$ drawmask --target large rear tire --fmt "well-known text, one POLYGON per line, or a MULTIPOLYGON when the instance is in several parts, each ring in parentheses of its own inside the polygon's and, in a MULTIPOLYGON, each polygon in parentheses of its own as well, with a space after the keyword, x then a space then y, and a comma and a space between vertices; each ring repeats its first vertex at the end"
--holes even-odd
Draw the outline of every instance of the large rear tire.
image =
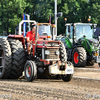
POLYGON ((86 52, 84 48, 82 47, 77 47, 76 49, 75 47, 72 53, 72 61, 75 67, 85 67, 86 65, 86 52))
POLYGON ((11 69, 12 66, 11 65, 12 58, 11 60, 11 51, 10 46, 8 40, 1 38, 0 39, 0 79, 3 79, 8 78, 8 77, 10 73, 11 69))
POLYGON ((25 67, 24 66, 25 77, 28 82, 32 82, 36 77, 37 73, 37 67, 34 61, 29 60, 29 61, 26 62, 25 67))
POLYGON ((67 55, 65 47, 63 43, 61 41, 60 43, 60 60, 63 62, 67 62, 67 55))
POLYGON ((16 39, 8 39, 8 41, 9 41, 12 53, 12 67, 9 77, 11 79, 17 79, 21 76, 23 71, 24 71, 24 65, 26 60, 25 53, 23 47, 22 42, 16 39))

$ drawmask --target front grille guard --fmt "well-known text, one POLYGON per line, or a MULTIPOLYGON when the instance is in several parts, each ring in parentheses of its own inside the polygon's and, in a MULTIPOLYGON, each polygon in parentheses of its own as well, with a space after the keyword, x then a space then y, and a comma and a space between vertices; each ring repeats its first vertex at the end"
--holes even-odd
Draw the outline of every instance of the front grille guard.
POLYGON ((42 59, 48 61, 56 61, 60 60, 59 55, 56 55, 55 51, 56 53, 57 49, 59 52, 59 48, 55 49, 42 49, 42 59), (45 54, 45 50, 49 50, 50 54, 48 55, 45 54))

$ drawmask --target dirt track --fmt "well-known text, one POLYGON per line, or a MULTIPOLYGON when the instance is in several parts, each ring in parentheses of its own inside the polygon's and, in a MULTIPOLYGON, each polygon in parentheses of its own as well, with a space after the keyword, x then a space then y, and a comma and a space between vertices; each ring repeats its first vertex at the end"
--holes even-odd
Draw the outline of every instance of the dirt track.
POLYGON ((37 79, 32 82, 26 82, 26 80, 25 79, 13 80, 0 80, 0 100, 100 100, 100 73, 100 67, 99 70, 91 71, 91 69, 86 70, 80 69, 75 69, 74 77, 75 76, 80 77, 85 77, 94 78, 92 79, 87 79, 75 78, 75 77, 69 82, 64 82, 60 79, 37 79), (98 80, 93 80, 96 79, 98 80))
POLYGON ((72 81, 67 83, 62 81, 61 79, 36 79, 35 81, 31 82, 25 82, 27 81, 23 79, 21 80, 0 80, 0 100, 4 100, 4 96, 6 100, 92 100, 94 97, 94 100, 99 99, 100 99, 100 86, 99 84, 100 82, 96 82, 90 81, 87 82, 83 80, 82 82, 82 80, 72 79, 72 81))

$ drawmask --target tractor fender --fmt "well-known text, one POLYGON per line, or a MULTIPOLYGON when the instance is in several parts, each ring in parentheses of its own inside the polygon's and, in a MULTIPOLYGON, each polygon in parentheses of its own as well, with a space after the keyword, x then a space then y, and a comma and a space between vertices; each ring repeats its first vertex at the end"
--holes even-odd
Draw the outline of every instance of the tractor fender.
POLYGON ((25 47, 25 37, 22 35, 8 35, 7 39, 16 39, 22 42, 23 46, 24 49, 25 47))
POLYGON ((84 47, 81 45, 75 45, 74 44, 73 49, 79 47, 84 47))

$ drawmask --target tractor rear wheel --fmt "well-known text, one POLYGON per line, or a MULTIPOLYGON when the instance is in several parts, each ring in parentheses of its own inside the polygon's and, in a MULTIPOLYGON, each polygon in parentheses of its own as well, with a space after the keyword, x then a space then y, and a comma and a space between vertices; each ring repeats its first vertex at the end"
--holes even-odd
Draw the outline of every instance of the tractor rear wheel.
POLYGON ((77 47, 76 49, 75 47, 72 53, 72 61, 75 67, 85 67, 86 65, 86 52, 84 48, 82 47, 77 47))
POLYGON ((88 59, 87 62, 87 66, 93 66, 95 62, 96 61, 92 60, 88 59))
POLYGON ((11 64, 12 59, 11 58, 11 50, 8 40, 1 38, 0 39, 0 79, 8 78, 9 73, 10 75, 11 67, 12 67, 11 64))
POLYGON ((36 62, 29 60, 31 61, 27 61, 24 68, 25 76, 25 77, 28 82, 32 82, 36 77, 37 73, 37 67, 35 63, 36 62))
POLYGON ((17 79, 21 76, 23 71, 24 71, 24 65, 26 60, 25 57, 26 59, 23 47, 22 42, 18 41, 20 40, 14 39, 8 39, 8 40, 10 44, 12 55, 12 68, 10 74, 8 78, 13 79, 17 79))
POLYGON ((63 62, 67 62, 67 55, 65 47, 63 43, 61 41, 60 43, 60 60, 63 62))

